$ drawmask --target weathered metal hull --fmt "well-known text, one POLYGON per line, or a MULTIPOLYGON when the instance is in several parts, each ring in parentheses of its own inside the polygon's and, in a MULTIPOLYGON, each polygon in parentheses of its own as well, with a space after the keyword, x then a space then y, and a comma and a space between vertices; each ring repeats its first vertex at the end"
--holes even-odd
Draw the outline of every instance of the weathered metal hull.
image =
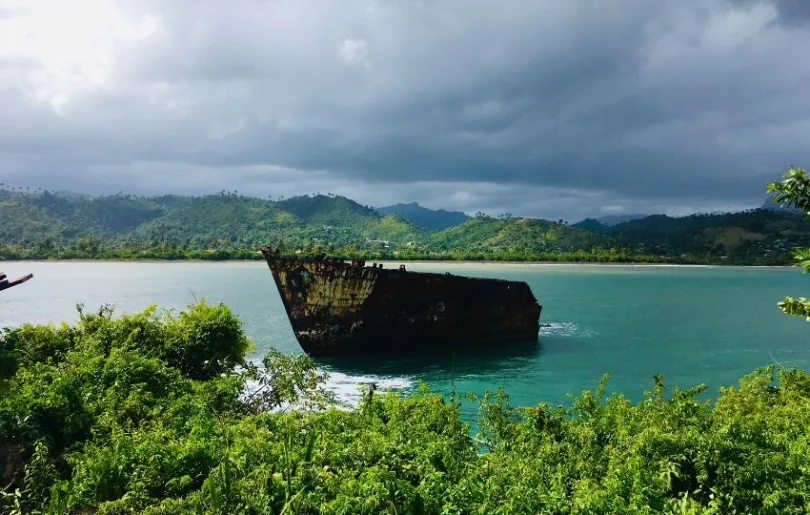
POLYGON ((24 275, 12 280, 9 280, 4 272, 0 272, 0 291, 16 286, 25 282, 33 278, 33 274, 28 274, 24 275))
POLYGON ((418 273, 397 269, 387 269, 329 261, 315 258, 295 259, 279 257, 267 247, 262 248, 296 337, 303 350, 311 355, 320 356, 353 354, 386 353, 425 348, 495 344, 513 341, 529 341, 538 339, 540 307, 527 283, 492 279, 463 277, 446 274, 418 273))

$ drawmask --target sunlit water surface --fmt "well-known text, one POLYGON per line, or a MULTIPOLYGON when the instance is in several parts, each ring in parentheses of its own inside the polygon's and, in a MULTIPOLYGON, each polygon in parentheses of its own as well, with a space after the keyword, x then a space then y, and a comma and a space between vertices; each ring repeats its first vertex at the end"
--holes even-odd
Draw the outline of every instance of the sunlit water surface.
MULTIPOLYGON (((482 393, 502 385, 517 405, 533 405, 539 402, 569 403, 568 394, 594 388, 603 374, 610 373, 607 392, 619 391, 636 401, 653 385, 652 375, 663 374, 666 385, 688 387, 701 383, 709 384, 709 395, 715 395, 719 386, 731 385, 756 368, 776 362, 806 368, 810 358, 810 323, 784 316, 775 305, 786 295, 799 296, 810 290, 810 278, 791 268, 456 264, 408 264, 409 271, 448 271, 461 275, 495 277, 527 281, 543 306, 542 322, 552 326, 542 328, 539 343, 453 353, 437 351, 401 358, 348 358, 317 361, 331 375, 329 386, 344 400, 356 400, 360 383, 374 382, 379 386, 410 390, 423 381, 436 391, 450 392, 452 379, 458 392, 482 393)), ((269 348, 301 353, 266 265, 262 262, 240 263, 202 263, 6 262, 1 265, 10 277, 33 271, 34 280, 0 294, 0 325, 77 320, 76 303, 91 311, 103 304, 115 305, 117 312, 134 312, 154 303, 162 307, 180 309, 199 298, 227 303, 242 320, 246 331, 257 347, 252 359, 259 359, 269 348)), ((464 415, 474 416, 470 406, 464 415)))

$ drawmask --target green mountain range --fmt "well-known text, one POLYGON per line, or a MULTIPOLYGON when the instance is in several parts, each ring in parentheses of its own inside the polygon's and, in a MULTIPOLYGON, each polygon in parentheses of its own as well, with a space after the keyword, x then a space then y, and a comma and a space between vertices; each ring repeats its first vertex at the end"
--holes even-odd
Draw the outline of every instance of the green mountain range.
POLYGON ((756 209, 743 212, 672 217, 655 215, 611 225, 589 219, 570 226, 565 222, 507 216, 493 217, 480 214, 455 225, 440 229, 424 227, 396 213, 384 214, 339 195, 302 196, 278 201, 266 200, 229 193, 193 197, 172 195, 145 197, 120 194, 100 197, 0 190, 0 259, 95 257, 221 258, 257 256, 256 249, 261 244, 279 245, 290 252, 319 253, 412 259, 539 259, 585 261, 656 261, 784 264, 792 262, 792 249, 810 242, 810 223, 789 210, 756 209))

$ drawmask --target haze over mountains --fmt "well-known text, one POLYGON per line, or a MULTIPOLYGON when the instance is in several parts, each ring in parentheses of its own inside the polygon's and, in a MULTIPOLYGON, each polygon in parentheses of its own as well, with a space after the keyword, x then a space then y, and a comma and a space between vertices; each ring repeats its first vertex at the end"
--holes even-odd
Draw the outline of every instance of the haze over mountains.
POLYGON ((771 193, 766 196, 766 199, 763 203, 761 207, 763 209, 788 212, 800 215, 803 215, 802 211, 794 206, 774 203, 775 193, 771 193))
MULTIPOLYGON (((409 221, 429 229, 445 229, 463 223, 471 217, 467 214, 459 211, 449 211, 442 209, 431 209, 421 206, 414 202, 376 208, 376 211, 382 214, 396 214, 409 221)), ((624 214, 608 215, 596 218, 599 223, 609 226, 613 226, 630 221, 644 218, 651 215, 635 213, 637 214, 624 214)))
MULTIPOLYGON (((458 211, 449 211, 442 209, 428 209, 414 202, 375 208, 376 211, 382 214, 395 214, 417 225, 430 229, 445 229, 462 223, 470 218, 468 214, 458 211)), ((574 224, 583 227, 592 226, 594 221, 609 227, 615 226, 623 223, 646 218, 654 214, 631 213, 633 214, 618 214, 584 219, 574 224)), ((762 204, 761 209, 769 210, 786 211, 797 214, 801 214, 800 210, 790 206, 782 206, 773 204, 769 196, 762 204)))
POLYGON ((449 211, 442 209, 435 210, 423 207, 415 202, 411 202, 376 208, 376 211, 384 215, 389 213, 396 214, 409 221, 426 228, 431 229, 445 229, 463 223, 470 218, 467 214, 459 211, 449 211))
MULTIPOLYGON (((416 202, 411 202, 376 208, 376 211, 382 214, 396 214, 413 223, 428 229, 445 229, 463 223, 471 217, 467 214, 459 211, 449 211, 442 209, 431 209, 421 206, 416 202)), ((600 223, 610 226, 614 226, 624 222, 644 218, 650 215, 644 214, 618 214, 603 216, 595 219, 600 223)))
POLYGON ((644 218, 651 215, 645 214, 619 214, 617 215, 609 215, 600 217, 595 220, 599 221, 599 222, 609 226, 613 226, 622 223, 638 219, 644 218))

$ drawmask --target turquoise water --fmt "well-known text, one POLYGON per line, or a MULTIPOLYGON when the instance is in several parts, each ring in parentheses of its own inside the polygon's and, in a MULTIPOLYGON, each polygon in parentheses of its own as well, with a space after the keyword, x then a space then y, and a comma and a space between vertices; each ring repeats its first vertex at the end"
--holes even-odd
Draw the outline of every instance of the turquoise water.
MULTIPOLYGON (((531 405, 541 401, 556 403, 568 402, 568 394, 595 387, 603 373, 611 373, 607 391, 620 391, 637 401, 653 383, 652 374, 662 373, 666 384, 687 387, 706 382, 714 394, 720 386, 735 384, 745 373, 774 362, 810 369, 810 323, 783 315, 775 305, 786 295, 800 296, 810 291, 810 277, 790 268, 752 268, 544 265, 409 264, 408 269, 527 280, 543 307, 542 322, 553 326, 541 329, 540 345, 521 345, 456 354, 438 351, 408 358, 319 360, 319 364, 332 375, 329 385, 345 400, 355 399, 359 383, 373 381, 382 387, 413 388, 422 379, 435 389, 448 392, 452 376, 457 391, 481 393, 502 384, 516 404, 531 405)), ((288 352, 300 352, 265 263, 5 263, 1 265, 10 277, 33 271, 34 280, 0 294, 0 325, 14 325, 24 322, 75 321, 75 303, 82 302, 88 311, 108 302, 120 312, 139 310, 152 303, 178 309, 200 297, 227 303, 240 316, 247 332, 257 346, 256 359, 272 347, 288 352)))

